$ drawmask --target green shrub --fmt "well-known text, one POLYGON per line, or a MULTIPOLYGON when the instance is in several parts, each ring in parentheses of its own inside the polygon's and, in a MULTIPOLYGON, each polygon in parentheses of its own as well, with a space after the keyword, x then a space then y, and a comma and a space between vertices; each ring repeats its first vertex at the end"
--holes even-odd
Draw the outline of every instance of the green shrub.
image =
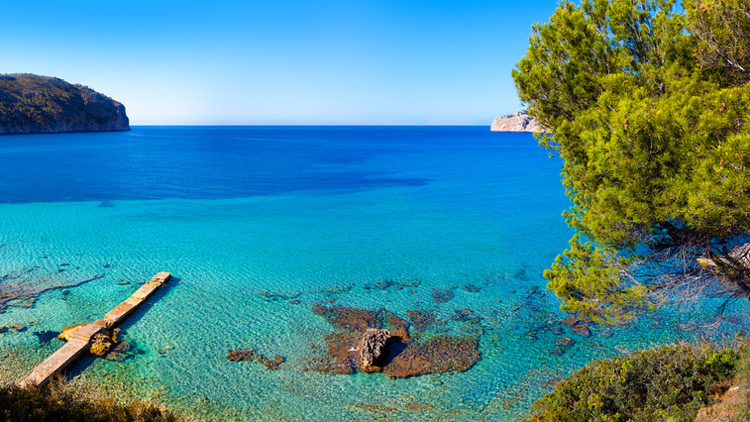
POLYGON ((74 387, 61 383, 53 383, 47 386, 39 389, 31 387, 22 389, 14 386, 0 387, 0 421, 38 422, 47 421, 72 422, 76 421, 97 422, 114 422, 139 421, 146 422, 157 421, 164 422, 179 421, 177 417, 150 402, 133 402, 123 405, 111 398, 101 397, 90 397, 87 391, 83 393, 76 391, 74 387))
POLYGON ((682 344, 633 353, 633 355, 598 361, 586 366, 558 384, 554 391, 536 403, 533 409, 539 413, 525 420, 526 422, 579 421, 614 422, 667 421, 693 421, 699 409, 728 388, 737 366, 738 354, 732 349, 718 351, 708 346, 692 346, 682 344))

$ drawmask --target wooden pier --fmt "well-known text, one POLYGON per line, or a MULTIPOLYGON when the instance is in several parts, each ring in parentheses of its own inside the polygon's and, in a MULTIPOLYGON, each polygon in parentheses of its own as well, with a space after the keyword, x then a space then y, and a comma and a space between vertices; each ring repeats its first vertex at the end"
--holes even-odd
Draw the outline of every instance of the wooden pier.
POLYGON ((131 314, 162 285, 172 277, 169 272, 159 272, 148 282, 143 285, 130 297, 106 314, 104 318, 76 328, 68 335, 68 342, 23 378, 15 384, 21 387, 32 386, 39 387, 44 385, 56 374, 62 371, 71 363, 90 348, 95 336, 113 328, 131 314))

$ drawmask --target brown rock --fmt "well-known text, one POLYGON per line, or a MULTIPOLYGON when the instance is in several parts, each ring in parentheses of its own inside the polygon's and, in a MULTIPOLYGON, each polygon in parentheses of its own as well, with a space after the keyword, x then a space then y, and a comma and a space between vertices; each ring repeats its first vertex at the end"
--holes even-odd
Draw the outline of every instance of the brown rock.
POLYGON ((427 329, 430 325, 434 323, 436 318, 436 314, 434 310, 407 310, 406 312, 412 323, 415 329, 419 331, 423 331, 427 329))
POLYGON ((571 315, 571 316, 568 317, 561 321, 564 324, 572 327, 573 326, 577 325, 579 321, 576 317, 571 315))
POLYGON ((318 304, 312 304, 312 312, 318 315, 325 317, 330 324, 337 328, 353 330, 364 330, 368 328, 382 328, 382 324, 379 317, 378 312, 341 306, 334 306, 328 307, 318 304))
POLYGON ((113 361, 123 361, 129 357, 129 351, 131 347, 129 343, 125 341, 122 341, 116 345, 113 349, 106 354, 105 359, 113 361))
POLYGON ((590 329, 586 326, 581 324, 582 325, 577 325, 572 328, 572 332, 575 334, 580 335, 586 337, 590 337, 591 333, 590 329))
POLYGON ((385 366, 384 371, 387 376, 393 378, 402 378, 431 373, 440 373, 454 371, 462 372, 467 370, 480 360, 480 355, 478 349, 478 342, 477 338, 445 336, 440 336, 421 343, 412 343, 396 356, 385 366))
POLYGON ((340 331, 342 330, 326 335, 324 338, 328 346, 327 354, 324 360, 317 363, 312 369, 325 373, 336 374, 345 374, 354 373, 359 367, 359 357, 357 352, 357 348, 361 339, 361 333, 356 331, 340 331))
MULTIPOLYGON (((309 358, 305 368, 331 374, 352 373, 358 370, 369 372, 384 371, 387 376, 394 378, 414 376, 424 374, 467 370, 480 359, 477 336, 460 337, 450 336, 433 337, 426 341, 413 341, 409 335, 409 323, 384 309, 372 311, 336 306, 330 308, 320 305, 313 305, 313 312, 326 318, 336 330, 324 337, 328 347, 327 353, 323 354, 316 353, 309 358), (394 328, 389 331, 381 328, 384 319, 394 328)), ((423 311, 407 311, 413 324, 423 329, 435 322, 435 310, 423 311)), ((468 316, 474 313, 468 310, 468 316)), ((474 327, 473 323, 465 326, 474 327)))
POLYGON ((372 368, 382 355, 387 344, 391 337, 389 331, 381 329, 374 329, 370 328, 363 333, 361 341, 359 345, 359 357, 361 365, 361 369, 364 371, 369 372, 373 369, 379 370, 379 368, 372 368))
POLYGON ((89 351, 96 356, 102 357, 107 354, 115 342, 111 336, 104 333, 97 333, 92 337, 91 346, 89 351))
POLYGON ((245 361, 253 361, 261 363, 269 370, 277 370, 280 364, 285 363, 285 358, 282 356, 276 355, 273 360, 268 359, 268 358, 252 349, 238 349, 228 352, 227 359, 234 362, 245 361))
POLYGON ((407 343, 411 342, 408 330, 410 326, 408 322, 392 313, 388 312, 386 315, 386 320, 393 328, 390 332, 391 337, 395 337, 403 343, 407 343))
POLYGON ((355 404, 354 407, 360 410, 367 411, 367 412, 384 414, 387 413, 399 413, 399 410, 392 408, 384 406, 377 405, 361 404, 355 404))
POLYGON ((410 402, 412 403, 407 403, 403 406, 407 409, 411 411, 429 411, 436 410, 437 408, 438 407, 434 405, 429 403, 415 402, 410 402))
POLYGON ((471 293, 479 293, 481 290, 481 288, 476 286, 472 284, 466 284, 461 288, 464 290, 471 293))
POLYGON ((556 338, 555 345, 558 346, 571 346, 575 344, 575 340, 571 339, 567 337, 561 337, 557 339, 556 338))
POLYGON ((454 297, 454 293, 450 290, 445 290, 434 288, 431 293, 431 295, 435 304, 440 304, 448 302, 454 297))

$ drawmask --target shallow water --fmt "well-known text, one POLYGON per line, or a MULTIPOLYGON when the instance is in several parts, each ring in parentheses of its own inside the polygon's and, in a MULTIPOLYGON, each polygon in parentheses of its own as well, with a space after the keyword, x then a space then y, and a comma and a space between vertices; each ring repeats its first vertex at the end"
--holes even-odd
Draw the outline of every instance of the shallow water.
MULTIPOLYGON (((569 205, 559 181, 561 162, 539 147, 530 134, 492 134, 483 127, 138 127, 126 133, 0 136, 0 275, 27 272, 27 282, 43 286, 68 285, 103 273, 103 277, 74 288, 45 292, 29 307, 8 307, 0 316, 0 325, 25 325, 28 330, 0 332, 0 382, 9 383, 22 376, 63 343, 47 333, 101 317, 159 271, 170 271, 176 278, 125 323, 123 338, 133 346, 133 355, 122 363, 86 357, 71 368, 69 379, 111 384, 111 391, 123 396, 152 398, 194 416, 224 420, 340 420, 382 417, 386 420, 514 420, 528 413, 530 404, 553 385, 556 379, 595 359, 674 340, 706 335, 718 340, 748 325, 742 316, 710 329, 701 326, 713 316, 717 302, 703 301, 688 309, 665 309, 627 329, 593 327, 593 337, 571 335, 569 326, 553 325, 578 342, 562 356, 550 354, 558 334, 539 327, 564 317, 551 293, 527 295, 534 286, 544 287, 542 272, 565 246, 572 233, 559 215, 569 205), (305 369, 332 327, 311 311, 312 303, 322 302, 367 309, 385 308, 406 319, 406 310, 435 309, 448 335, 474 333, 469 325, 450 320, 456 310, 469 308, 483 319, 479 347, 483 359, 467 372, 391 380, 381 374, 328 375, 305 369), (275 372, 255 362, 228 362, 227 350, 250 347, 268 356, 283 355, 287 361, 275 372), (437 305, 430 294, 434 288, 452 290, 454 298, 437 305), (387 287, 375 285, 385 280, 397 282, 387 287)), ((734 307, 739 316, 747 309, 734 307)))

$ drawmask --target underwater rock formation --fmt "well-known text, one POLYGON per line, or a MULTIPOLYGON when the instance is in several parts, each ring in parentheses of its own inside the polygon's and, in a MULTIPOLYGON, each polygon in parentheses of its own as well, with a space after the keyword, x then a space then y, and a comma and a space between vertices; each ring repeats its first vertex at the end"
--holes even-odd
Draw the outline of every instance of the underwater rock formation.
POLYGON ((451 319, 456 321, 467 322, 480 323, 482 319, 481 316, 475 316, 473 311, 468 308, 460 310, 454 310, 455 316, 451 319))
POLYGON ((60 289, 67 289, 81 285, 104 277, 104 274, 98 274, 90 278, 70 283, 52 284, 50 280, 58 279, 56 277, 39 273, 39 266, 13 272, 0 276, 0 311, 8 307, 15 307, 26 308, 31 307, 38 296, 49 291, 60 289))
POLYGON ((572 332, 578 335, 580 335, 586 337, 590 337, 592 333, 591 332, 589 328, 585 325, 579 324, 581 325, 576 325, 572 328, 572 332))
POLYGON ((411 338, 408 331, 410 326, 408 322, 392 313, 386 313, 386 321, 394 328, 390 331, 390 335, 396 338, 403 343, 407 343, 411 342, 411 338))
POLYGON ((133 355, 129 352, 131 351, 131 344, 125 341, 121 341, 111 350, 105 355, 106 360, 121 362, 133 355))
POLYGON ((228 352, 227 359, 232 362, 249 361, 253 362, 253 361, 261 363, 269 370, 277 370, 281 364, 285 362, 285 358, 279 355, 275 355, 273 361, 267 358, 253 349, 239 349, 228 352))
POLYGON ((470 293, 477 293, 481 292, 481 288, 475 285, 471 284, 466 284, 461 288, 464 290, 470 293))
POLYGON ((453 299, 454 293, 450 290, 445 290, 434 288, 431 293, 431 295, 435 304, 440 304, 448 302, 453 299))
MULTIPOLYGON (((478 348, 478 337, 441 335, 435 336, 422 341, 412 339, 409 335, 409 324, 403 319, 384 309, 374 311, 338 306, 326 307, 316 303, 313 307, 313 312, 324 317, 336 330, 324 337, 327 344, 327 352, 325 356, 312 358, 308 368, 321 372, 335 374, 352 373, 358 370, 368 372, 382 371, 391 378, 402 378, 431 373, 439 373, 453 371, 465 371, 472 367, 481 358, 478 348), (383 329, 384 319, 392 326, 392 330, 383 329)), ((424 327, 432 323, 435 317, 434 311, 407 311, 412 322, 421 321, 424 327)))
POLYGON ((328 322, 336 328, 343 329, 356 329, 363 330, 367 328, 382 328, 382 324, 378 312, 341 306, 326 307, 320 304, 312 304, 312 312, 317 315, 323 316, 328 322))
POLYGON ((436 318, 436 314, 434 310, 407 310, 406 312, 414 327, 418 331, 425 331, 431 325, 435 322, 436 318))
POLYGON ((478 348, 478 339, 467 337, 439 336, 420 343, 413 343, 390 361, 384 368, 385 375, 391 378, 402 378, 432 373, 440 373, 453 371, 460 372, 466 371, 479 361, 481 357, 478 348))
POLYGON ((556 355, 562 355, 573 346, 575 345, 576 341, 566 337, 560 337, 555 340, 555 344, 556 348, 551 350, 550 353, 556 355))

